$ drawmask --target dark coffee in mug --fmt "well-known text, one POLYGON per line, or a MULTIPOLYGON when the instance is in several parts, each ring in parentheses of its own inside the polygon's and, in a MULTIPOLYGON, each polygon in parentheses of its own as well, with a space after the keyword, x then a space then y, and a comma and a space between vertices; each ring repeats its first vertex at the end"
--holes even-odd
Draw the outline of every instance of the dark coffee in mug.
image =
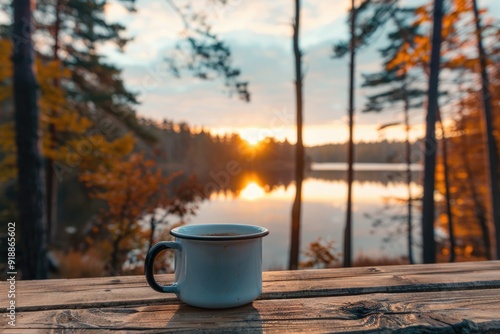
POLYGON ((201 236, 239 236, 243 234, 235 233, 209 233, 207 234, 201 234, 201 236))

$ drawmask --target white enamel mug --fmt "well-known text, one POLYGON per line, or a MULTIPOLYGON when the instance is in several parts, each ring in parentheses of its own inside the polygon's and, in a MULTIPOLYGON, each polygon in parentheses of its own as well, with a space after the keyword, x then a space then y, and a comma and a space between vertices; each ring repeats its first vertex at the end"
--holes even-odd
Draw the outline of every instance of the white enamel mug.
POLYGON ((258 226, 233 224, 200 224, 182 226, 171 230, 171 234, 176 237, 176 242, 159 242, 149 250, 145 262, 145 273, 148 284, 156 291, 167 293, 175 293, 180 300, 190 305, 205 308, 226 308, 239 306, 252 302, 262 293, 262 238, 270 232, 266 229, 258 226), (154 261, 159 252, 166 249, 175 250, 175 281, 172 285, 162 286, 155 281, 153 273, 154 261))

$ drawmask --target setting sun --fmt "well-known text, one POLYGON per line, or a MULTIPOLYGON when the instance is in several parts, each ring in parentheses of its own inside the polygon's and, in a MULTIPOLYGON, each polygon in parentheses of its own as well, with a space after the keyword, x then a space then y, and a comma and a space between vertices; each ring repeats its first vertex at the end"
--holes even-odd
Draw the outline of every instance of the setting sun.
POLYGON ((240 196, 243 199, 251 201, 261 197, 263 196, 265 192, 264 191, 258 184, 254 182, 251 182, 241 191, 240 196))
POLYGON ((253 137, 249 137, 247 138, 243 138, 249 145, 254 146, 258 145, 259 144, 261 140, 259 138, 253 137))
POLYGON ((259 135, 258 131, 240 131, 240 135, 242 139, 246 141, 249 145, 254 146, 258 145, 262 140, 262 136, 259 135))

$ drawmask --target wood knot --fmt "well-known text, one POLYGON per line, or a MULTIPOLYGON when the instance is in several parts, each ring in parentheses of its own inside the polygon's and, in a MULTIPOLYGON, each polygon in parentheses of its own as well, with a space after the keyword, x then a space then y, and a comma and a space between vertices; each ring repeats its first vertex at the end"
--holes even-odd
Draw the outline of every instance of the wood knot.
POLYGON ((346 313, 353 315, 357 318, 362 318, 374 313, 380 313, 384 308, 382 304, 377 302, 369 301, 362 301, 354 303, 350 303, 342 307, 341 306, 341 310, 346 313))

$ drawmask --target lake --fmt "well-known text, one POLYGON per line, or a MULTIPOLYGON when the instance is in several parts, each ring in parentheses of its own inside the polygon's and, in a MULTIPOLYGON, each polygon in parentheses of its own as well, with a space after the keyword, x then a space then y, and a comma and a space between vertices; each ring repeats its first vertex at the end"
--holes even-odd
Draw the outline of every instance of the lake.
MULTIPOLYGON (((393 258, 407 255, 407 234, 406 230, 407 214, 406 201, 408 194, 404 164, 370 164, 355 164, 355 181, 353 185, 353 259, 361 255, 373 258, 389 257, 393 258)), ((257 175, 253 178, 248 178, 236 194, 218 193, 211 196, 210 201, 204 201, 195 217, 190 218, 189 223, 235 223, 259 225, 268 228, 271 233, 263 241, 263 270, 286 269, 288 265, 290 242, 291 209, 295 192, 294 182, 271 187, 261 183, 257 175)), ((302 217, 300 242, 301 256, 304 260, 304 252, 310 243, 320 238, 325 241, 334 241, 335 253, 341 253, 344 228, 347 186, 346 181, 346 163, 314 163, 303 182, 302 217)), ((421 165, 413 165, 412 170, 411 190, 414 198, 422 193, 421 180, 421 165)), ((418 244, 420 228, 420 213, 416 208, 413 213, 414 225, 414 238, 418 244)), ((414 246, 415 261, 419 261, 420 250, 414 246)))

